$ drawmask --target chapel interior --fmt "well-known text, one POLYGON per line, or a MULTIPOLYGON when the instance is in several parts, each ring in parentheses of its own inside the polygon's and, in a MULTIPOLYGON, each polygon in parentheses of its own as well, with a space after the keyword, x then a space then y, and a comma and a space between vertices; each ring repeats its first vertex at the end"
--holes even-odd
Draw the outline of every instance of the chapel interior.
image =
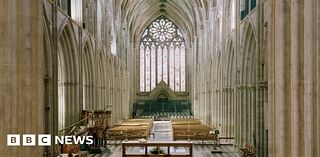
POLYGON ((163 157, 320 157, 320 0, 314 0, 1 0, 0 7, 0 105, 0 157, 163 157), (55 136, 93 137, 93 144, 56 144, 53 138, 49 146, 7 146, 8 134, 48 134, 55 136))

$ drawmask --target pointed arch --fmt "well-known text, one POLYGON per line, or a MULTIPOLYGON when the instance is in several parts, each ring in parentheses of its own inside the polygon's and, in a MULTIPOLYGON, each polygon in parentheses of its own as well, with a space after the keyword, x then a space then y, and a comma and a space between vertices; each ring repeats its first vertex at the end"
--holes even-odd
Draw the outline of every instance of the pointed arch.
POLYGON ((254 82, 255 76, 254 77, 255 73, 254 72, 255 64, 256 58, 255 60, 256 52, 256 42, 255 33, 252 25, 250 22, 246 22, 244 26, 244 30, 242 34, 241 46, 242 56, 243 57, 242 62, 242 69, 241 71, 243 72, 242 79, 243 83, 250 84, 254 82))
POLYGON ((140 92, 149 92, 155 88, 161 81, 165 82, 173 91, 178 92, 185 92, 186 88, 186 58, 185 41, 181 31, 174 23, 164 16, 160 16, 147 27, 142 35, 140 43, 140 52, 139 56, 140 66, 140 92))
POLYGON ((242 127, 245 131, 241 133, 238 140, 240 144, 249 143, 253 144, 256 137, 255 127, 256 123, 256 112, 251 112, 256 110, 256 80, 257 64, 256 66, 257 60, 256 39, 254 30, 252 25, 248 20, 244 25, 242 34, 241 39, 241 43, 240 66, 241 64, 240 71, 240 78, 241 92, 240 90, 242 100, 239 105, 242 109, 243 114, 242 114, 240 119, 244 119, 244 123, 239 124, 241 129, 242 127))
POLYGON ((234 58, 235 52, 235 48, 233 42, 231 38, 230 37, 227 41, 226 49, 227 55, 227 77, 228 79, 226 84, 229 88, 230 87, 235 84, 235 62, 234 58))
POLYGON ((58 129, 62 129, 69 125, 78 120, 80 116, 79 116, 80 110, 76 105, 78 100, 70 100, 75 98, 77 94, 76 90, 78 79, 78 69, 77 48, 76 40, 74 32, 70 23, 66 21, 66 24, 61 31, 61 33, 58 39, 58 96, 58 125, 58 129), (79 112, 71 112, 71 110, 75 111, 79 111, 79 112), (74 103, 70 103, 73 101, 74 103))
POLYGON ((83 80, 82 79, 83 91, 83 109, 88 110, 93 109, 94 101, 94 78, 95 74, 94 65, 94 55, 93 57, 94 51, 94 47, 91 39, 88 35, 86 39, 85 37, 84 44, 82 58, 83 80))

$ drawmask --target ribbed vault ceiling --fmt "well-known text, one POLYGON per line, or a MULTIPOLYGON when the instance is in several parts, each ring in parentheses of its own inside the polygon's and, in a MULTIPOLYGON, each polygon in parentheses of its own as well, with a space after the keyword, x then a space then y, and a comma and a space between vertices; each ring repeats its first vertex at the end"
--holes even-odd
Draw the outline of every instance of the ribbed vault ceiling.
POLYGON ((208 3, 212 0, 116 0, 116 6, 121 12, 121 19, 125 22, 130 30, 131 35, 132 39, 136 39, 140 38, 141 34, 146 27, 154 20, 161 15, 165 16, 175 23, 183 32, 186 39, 192 41, 193 35, 197 27, 197 21, 203 21, 203 9, 207 9, 208 3))

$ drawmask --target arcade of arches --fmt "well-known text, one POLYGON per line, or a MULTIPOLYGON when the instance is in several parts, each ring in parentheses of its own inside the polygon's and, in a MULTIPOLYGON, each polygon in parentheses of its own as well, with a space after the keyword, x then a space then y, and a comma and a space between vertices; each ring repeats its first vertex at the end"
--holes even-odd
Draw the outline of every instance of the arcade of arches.
POLYGON ((62 130, 83 119, 82 111, 111 111, 110 126, 115 125, 126 119, 145 116, 143 104, 151 103, 155 105, 162 102, 162 112, 170 113, 170 105, 175 105, 175 113, 180 104, 179 112, 200 120, 204 124, 214 128, 219 128, 221 136, 234 137, 233 147, 237 150, 248 143, 256 149, 257 157, 320 157, 320 151, 320 24, 320 0, 315 0, 1 0, 0 13, 0 32, 2 37, 0 44, 0 157, 40 156, 55 156, 56 147, 8 147, 6 142, 7 134, 41 134, 46 133, 56 135, 62 130))

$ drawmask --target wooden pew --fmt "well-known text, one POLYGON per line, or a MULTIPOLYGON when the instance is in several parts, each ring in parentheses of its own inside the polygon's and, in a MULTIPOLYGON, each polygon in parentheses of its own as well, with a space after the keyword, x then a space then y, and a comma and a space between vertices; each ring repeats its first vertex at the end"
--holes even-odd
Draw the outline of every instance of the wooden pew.
POLYGON ((172 125, 181 125, 196 124, 201 124, 201 121, 196 119, 172 119, 171 122, 172 125))
POLYGON ((107 139, 111 140, 115 140, 136 139, 144 138, 146 139, 149 137, 150 131, 152 124, 152 120, 148 119, 127 119, 129 120, 124 120, 121 124, 117 125, 114 125, 112 128, 108 129, 107 135, 107 139))
POLYGON ((127 121, 138 122, 151 122, 154 120, 150 119, 142 119, 144 118, 138 119, 139 118, 135 119, 127 119, 123 121, 127 121))
POLYGON ((212 130, 213 129, 205 125, 199 124, 194 124, 192 125, 173 125, 173 132, 174 140, 183 139, 193 139, 204 140, 206 139, 211 140, 215 140, 216 138, 216 136, 208 134, 212 131, 212 130))
POLYGON ((202 123, 198 120, 194 119, 173 119, 175 120, 171 120, 173 133, 174 140, 184 140, 188 139, 201 140, 217 140, 218 137, 215 135, 211 135, 210 132, 211 131, 214 129, 206 125, 200 124, 202 123))
POLYGON ((117 139, 121 139, 122 140, 126 138, 130 139, 139 138, 144 138, 148 137, 149 132, 149 128, 147 126, 143 126, 144 125, 140 126, 116 126, 108 130, 108 137, 112 139, 113 138, 117 139))

